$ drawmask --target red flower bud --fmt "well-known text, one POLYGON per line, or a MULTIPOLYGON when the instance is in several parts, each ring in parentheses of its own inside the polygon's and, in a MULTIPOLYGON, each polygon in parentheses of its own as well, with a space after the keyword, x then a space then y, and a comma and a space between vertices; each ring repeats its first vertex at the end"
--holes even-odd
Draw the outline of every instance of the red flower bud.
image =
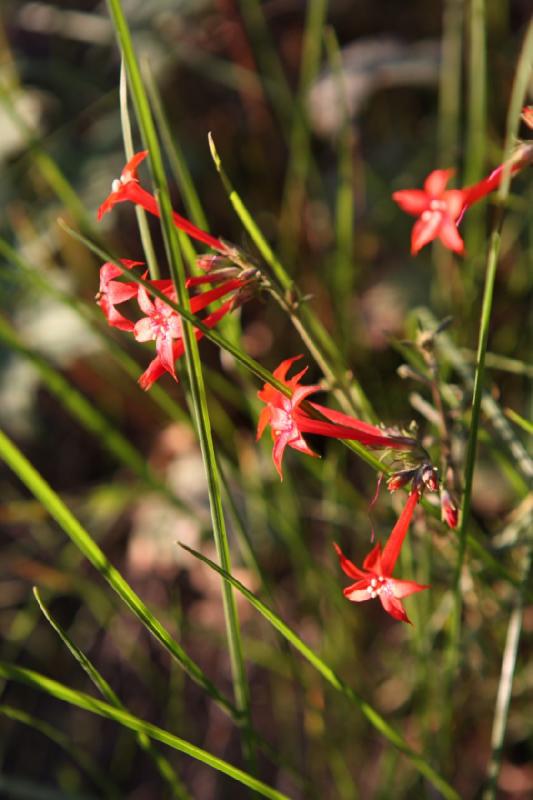
POLYGON ((441 519, 452 529, 457 528, 458 522, 458 510, 453 502, 449 493, 446 489, 441 492, 441 519))
POLYGON ((402 488, 407 484, 414 478, 416 474, 416 470, 404 470, 394 474, 388 479, 387 484, 389 491, 392 493, 402 488))

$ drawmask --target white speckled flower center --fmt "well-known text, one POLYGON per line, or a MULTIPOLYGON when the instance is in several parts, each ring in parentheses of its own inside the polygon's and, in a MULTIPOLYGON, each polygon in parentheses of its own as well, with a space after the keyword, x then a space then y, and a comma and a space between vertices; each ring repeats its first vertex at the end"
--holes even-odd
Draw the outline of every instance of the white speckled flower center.
POLYGON ((387 588, 387 582, 386 578, 382 576, 377 576, 379 577, 371 579, 369 586, 367 587, 367 591, 369 595, 372 599, 380 595, 383 590, 387 588))

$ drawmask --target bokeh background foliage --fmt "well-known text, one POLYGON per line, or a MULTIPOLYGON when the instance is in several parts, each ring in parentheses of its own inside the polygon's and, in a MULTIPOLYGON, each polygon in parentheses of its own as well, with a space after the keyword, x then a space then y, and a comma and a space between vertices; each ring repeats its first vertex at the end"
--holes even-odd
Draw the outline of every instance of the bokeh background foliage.
MULTIPOLYGON (((461 583, 462 625, 451 682, 449 639, 458 542, 429 509, 417 516, 400 570, 433 588, 408 604, 414 628, 393 623, 375 603, 355 608, 344 600, 331 542, 336 539, 357 560, 368 551, 372 527, 384 537, 403 502, 383 494, 368 516, 376 473, 338 443, 312 443, 323 456, 319 462, 288 452, 281 484, 271 463, 269 440, 255 444, 258 381, 208 341, 201 344, 208 407, 220 472, 234 575, 289 627, 279 632, 237 591, 236 596, 254 734, 236 723, 220 581, 215 571, 176 545, 178 540, 216 561, 203 461, 190 419, 187 371, 180 365, 180 387, 166 377, 146 395, 134 384, 150 353, 104 326, 94 302, 101 260, 57 223, 59 218, 104 249, 129 259, 143 257, 134 209, 121 205, 97 227, 94 213, 125 161, 119 90, 120 55, 108 6, 99 2, 6 2, 0 30, 0 198, 0 425, 29 461, 3 443, 2 491, 0 792, 6 797, 247 797, 246 775, 291 798, 422 797, 526 797, 533 789, 527 638, 533 622, 524 585, 529 571, 531 507, 522 445, 530 395, 528 292, 531 287, 531 195, 527 172, 513 181, 498 264, 465 569, 461 583), (500 680, 503 653, 517 657, 507 683, 500 680), (149 721, 172 749, 146 738, 149 721), (224 777, 216 757, 246 773, 224 777), (501 724, 501 753, 491 746, 495 720, 501 724), (407 746, 424 755, 418 764, 400 753, 407 746), (35 672, 59 682, 45 685, 35 672)), ((229 201, 210 154, 206 133, 211 130, 225 170, 268 241, 335 342, 352 386, 361 386, 377 420, 407 425, 414 417, 431 451, 437 437, 426 386, 398 376, 398 365, 422 366, 408 341, 449 314, 454 322, 438 340, 439 362, 460 462, 466 446, 487 244, 495 207, 486 203, 472 210, 462 225, 469 256, 460 262, 438 246, 409 257, 410 222, 391 201, 392 190, 418 185, 434 167, 456 167, 460 185, 477 180, 501 160, 511 87, 530 12, 526 0, 422 2, 301 2, 122 0, 153 106, 175 207, 202 226, 258 256, 229 201)), ((220 332, 269 369, 290 356, 305 352, 311 380, 323 378, 285 314, 267 298, 259 298, 225 321, 220 332)), ((159 225, 148 222, 162 274, 169 274, 159 225)), ((141 139, 131 106, 134 146, 141 139)))

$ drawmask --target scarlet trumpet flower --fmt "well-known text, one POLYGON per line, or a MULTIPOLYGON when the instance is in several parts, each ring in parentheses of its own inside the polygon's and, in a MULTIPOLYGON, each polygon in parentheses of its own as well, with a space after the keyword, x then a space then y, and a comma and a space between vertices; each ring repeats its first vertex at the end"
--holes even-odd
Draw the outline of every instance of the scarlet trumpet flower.
MULTIPOLYGON (((151 301, 145 289, 141 285, 138 295, 139 306, 146 315, 135 324, 133 332, 136 339, 141 342, 155 340, 157 354, 138 381, 143 390, 148 390, 163 373, 168 371, 177 382, 175 363, 185 352, 182 334, 182 323, 180 315, 158 297, 151 301)), ((243 282, 237 279, 232 281, 228 281, 216 288, 192 297, 190 301, 191 312, 196 314, 218 299, 243 287, 243 282)), ((201 322, 209 328, 214 327, 234 306, 236 295, 215 311, 207 315, 201 322)), ((166 293, 171 300, 177 299, 173 285, 166 293)), ((198 342, 204 335, 201 330, 195 329, 194 334, 198 342)))
MULTIPOLYGON (((107 262, 100 269, 100 289, 97 300, 110 326, 132 333, 139 342, 155 341, 157 354, 139 379, 139 383, 143 389, 148 390, 158 378, 168 371, 176 381, 175 361, 185 353, 182 335, 182 324, 180 315, 159 297, 150 298, 150 290, 137 282, 117 280, 123 273, 117 265, 107 262), (134 298, 145 316, 135 322, 125 317, 117 310, 116 306, 134 298)), ((202 323, 212 329, 232 308, 249 281, 236 277, 228 279, 214 273, 202 278, 201 282, 220 284, 213 288, 190 297, 190 310, 195 315, 214 302, 234 292, 234 295, 217 309, 203 317, 202 323)), ((172 301, 176 300, 175 286, 170 279, 147 281, 148 285, 157 289, 172 301)), ((143 263, 122 259, 121 264, 130 269, 143 263)), ((196 279, 188 279, 187 288, 198 285, 196 279)), ((194 334, 199 341, 205 335, 198 328, 194 334)))
POLYGON ((333 543, 343 571, 356 582, 345 588, 342 593, 352 602, 363 602, 378 597, 385 611, 395 619, 409 623, 410 621, 400 599, 430 587, 411 581, 393 579, 392 574, 416 506, 421 496, 415 489, 409 496, 406 504, 391 533, 383 549, 379 541, 365 559, 361 570, 345 556, 337 544, 333 543))
MULTIPOLYGON (((140 151, 133 156, 121 172, 120 178, 113 180, 111 193, 100 206, 97 213, 98 220, 118 203, 128 201, 141 206, 150 214, 160 217, 159 208, 155 198, 140 185, 137 172, 138 167, 147 156, 149 151, 140 151)), ((176 212, 173 212, 173 219, 176 226, 191 237, 222 253, 226 253, 227 248, 222 241, 202 230, 176 212)))
MULTIPOLYGON (((449 249, 462 255, 465 251, 464 244, 457 227, 467 209, 476 202, 499 187, 505 165, 501 164, 485 178, 472 186, 461 189, 446 189, 447 184, 455 170, 434 170, 427 176, 423 190, 411 189, 394 192, 392 196, 395 201, 405 212, 419 218, 413 226, 411 238, 411 252, 414 256, 426 245, 437 238, 449 249)), ((532 160, 532 145, 522 144, 511 158, 511 175, 517 173, 532 160)))
POLYGON ((405 437, 390 434, 378 427, 312 402, 308 404, 327 420, 315 419, 300 406, 302 402, 322 388, 317 385, 302 386, 299 381, 307 371, 306 367, 288 380, 287 374, 293 363, 303 356, 297 356, 283 361, 273 372, 275 378, 286 385, 292 392, 292 396, 288 397, 268 383, 258 393, 259 399, 266 404, 259 416, 257 432, 257 440, 261 437, 267 425, 270 425, 274 442, 273 459, 278 474, 283 478, 281 465, 284 452, 287 446, 311 456, 316 456, 304 440, 302 433, 310 433, 340 439, 355 440, 369 447, 407 450, 416 446, 415 440, 405 437))

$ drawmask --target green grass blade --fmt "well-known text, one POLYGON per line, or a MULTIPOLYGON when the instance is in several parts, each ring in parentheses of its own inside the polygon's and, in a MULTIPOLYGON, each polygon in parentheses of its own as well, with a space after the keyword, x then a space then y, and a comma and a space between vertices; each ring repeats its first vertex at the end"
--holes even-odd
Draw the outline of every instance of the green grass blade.
POLYGON ((291 119, 293 112, 293 96, 282 64, 273 41, 272 36, 265 19, 265 9, 259 0, 240 0, 239 5, 242 16, 251 39, 254 53, 256 53, 259 67, 259 77, 263 79, 265 90, 282 130, 289 129, 291 119))
MULTIPOLYGON (((185 285, 186 277, 176 229, 172 217, 172 208, 156 131, 127 24, 120 0, 109 0, 109 6, 127 69, 141 134, 148 149, 156 193, 161 212, 161 224, 172 277, 180 304, 189 310, 189 299, 185 285)), ((195 415, 195 420, 206 471, 214 537, 219 559, 227 570, 231 571, 230 549, 226 529, 221 492, 198 345, 192 324, 183 319, 183 337, 186 363, 195 415)), ((252 745, 249 731, 250 723, 249 692, 243 655, 239 623, 235 601, 231 587, 223 581, 222 588, 226 627, 237 709, 243 716, 245 735, 245 750, 251 758, 252 745)))
POLYGON ((305 303, 296 304, 287 299, 290 293, 296 290, 294 282, 270 246, 226 174, 211 134, 209 134, 209 143, 213 159, 234 210, 266 263, 271 269, 281 286, 283 294, 272 287, 272 294, 288 316, 315 360, 333 388, 340 387, 342 391, 336 391, 336 396, 344 407, 362 414, 369 419, 375 419, 371 405, 359 383, 353 377, 350 385, 345 381, 346 368, 343 364, 343 359, 335 343, 318 318, 305 303))
POLYGON ((139 734, 143 734, 193 758, 226 775, 261 795, 272 800, 290 800, 286 795, 270 787, 242 770, 162 728, 147 722, 126 711, 117 708, 96 698, 75 690, 32 670, 22 668, 1 661, 0 666, 0 677, 17 682, 47 694, 57 699, 97 715, 111 720, 139 734))
POLYGON ((329 684, 356 705, 374 728, 378 731, 395 747, 407 756, 419 772, 423 775, 438 789, 447 800, 458 800, 459 795, 433 768, 423 757, 412 749, 403 737, 388 724, 385 719, 354 690, 341 679, 330 666, 323 661, 298 635, 241 583, 212 561, 190 547, 180 543, 180 546, 214 570, 235 587, 262 616, 316 669, 329 684))
POLYGON ((172 169, 176 177, 187 213, 188 218, 202 230, 209 232, 209 224, 203 209, 201 201, 193 182, 191 174, 178 140, 172 134, 159 91, 149 64, 142 63, 142 72, 149 98, 162 140, 172 169))
MULTIPOLYGON (((532 549, 530 544, 524 560, 522 590, 517 593, 509 621, 504 649, 493 722, 491 737, 491 755, 487 771, 487 787, 483 794, 483 800, 495 800, 497 793, 497 783, 501 765, 502 753, 509 712, 513 682, 522 628, 524 611, 524 597, 523 590, 527 584, 530 574, 532 555, 532 549)), ((533 520, 530 513, 529 526, 533 520)))
POLYGON ((315 0, 306 6, 307 11, 303 36, 302 56, 298 92, 294 105, 293 119, 289 143, 288 166, 284 184, 280 217, 281 223, 281 250, 285 263, 291 267, 298 249, 301 232, 302 213, 311 158, 311 135, 309 121, 305 105, 312 82, 318 73, 323 39, 323 31, 329 0, 315 0))
MULTIPOLYGON (((490 238, 480 324, 477 355, 477 367, 475 372, 468 444, 465 461, 464 488, 458 537, 459 543, 454 578, 454 604, 450 627, 447 657, 447 684, 449 688, 457 670, 460 652, 461 618, 463 604, 461 580, 466 551, 468 529, 470 524, 470 512, 473 481, 477 448, 478 433, 484 378, 484 364, 488 341, 495 280, 500 250, 504 205, 508 195, 510 182, 510 163, 504 173, 498 195, 500 203, 499 216, 490 238)), ((530 77, 533 54, 533 21, 528 28, 518 63, 508 115, 505 154, 506 160, 509 159, 518 130, 520 114, 530 77)), ((448 700, 447 714, 451 715, 452 705, 448 700)), ((448 730, 452 720, 449 715, 448 730)))
POLYGON ((504 412, 505 416, 526 432, 529 436, 533 436, 533 423, 526 419, 512 409, 507 408, 504 412))
POLYGON ((441 61, 439 87, 439 155, 442 166, 451 167, 456 163, 458 154, 461 102, 462 54, 464 0, 445 0, 443 22, 442 57, 441 61))
MULTIPOLYGON (((288 397, 292 394, 289 388, 274 377, 271 373, 232 342, 214 329, 208 328, 186 308, 178 302, 174 302, 156 288, 131 271, 127 270, 121 262, 60 220, 59 225, 72 236, 101 258, 114 264, 130 279, 146 287, 152 295, 159 298, 176 311, 187 321, 203 332, 205 337, 233 356, 237 362, 262 381, 269 384, 288 397)), ((387 471, 380 460, 356 441, 343 441, 344 445, 356 453, 375 470, 380 472, 387 471)))
POLYGON ((60 498, 7 436, 0 429, 0 457, 39 501, 77 547, 96 569, 132 612, 183 668, 222 708, 231 713, 235 711, 231 702, 214 686, 201 669, 172 637, 125 580, 121 574, 108 560, 101 549, 74 516, 60 498))
MULTIPOLYGON (((117 695, 106 680, 53 617, 41 597, 38 588, 33 586, 33 593, 41 611, 48 622, 100 693, 109 704, 121 710, 127 711, 117 695)), ((140 747, 150 756, 161 775, 168 784, 173 796, 182 800, 189 800, 189 794, 179 779, 169 761, 154 748, 149 738, 140 732, 137 736, 140 747)))

